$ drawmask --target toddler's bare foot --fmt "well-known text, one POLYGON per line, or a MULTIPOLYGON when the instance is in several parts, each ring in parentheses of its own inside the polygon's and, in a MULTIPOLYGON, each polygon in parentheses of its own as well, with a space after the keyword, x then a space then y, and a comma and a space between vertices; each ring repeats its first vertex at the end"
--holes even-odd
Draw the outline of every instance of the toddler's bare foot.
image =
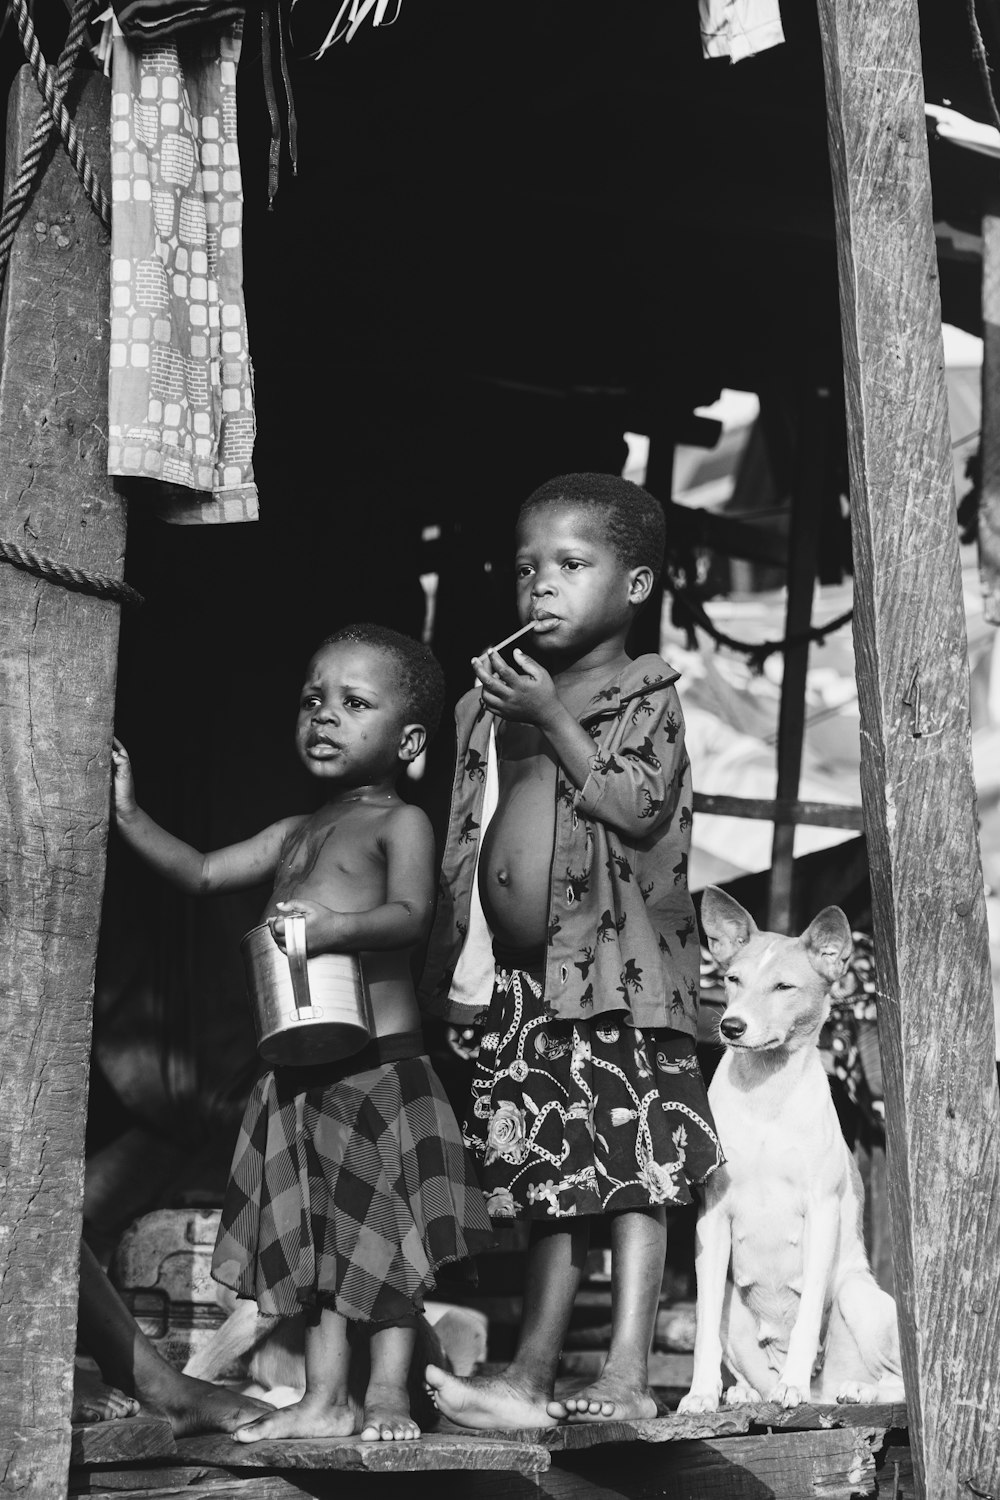
POLYGON ((646 1420, 658 1416, 657 1403, 645 1385, 637 1385, 618 1378, 605 1369, 596 1381, 573 1394, 548 1403, 547 1412, 557 1420, 573 1422, 619 1420, 646 1420))
POLYGON ((361 1440, 366 1441, 410 1441, 420 1437, 420 1428, 410 1415, 409 1401, 406 1389, 387 1386, 378 1386, 370 1384, 367 1390, 361 1424, 361 1440))
POLYGON ((98 1374, 88 1369, 77 1366, 74 1373, 73 1397, 71 1419, 75 1423, 88 1423, 128 1418, 137 1414, 140 1408, 138 1400, 125 1394, 115 1387, 106 1385, 98 1374))
POLYGON ((204 1380, 182 1374, 171 1367, 164 1366, 164 1377, 139 1389, 143 1410, 151 1414, 164 1416, 169 1420, 174 1436, 178 1437, 213 1431, 229 1432, 274 1410, 271 1405, 204 1380))
POLYGON ((287 1438, 321 1438, 350 1436, 355 1432, 356 1420, 354 1410, 346 1401, 343 1405, 331 1405, 326 1399, 312 1398, 307 1395, 294 1404, 270 1412, 233 1431, 234 1441, 248 1443, 287 1438))
POLYGON ((546 1399, 544 1394, 522 1386, 505 1375, 459 1378, 429 1363, 425 1371, 425 1378, 439 1410, 454 1423, 481 1430, 535 1429, 554 1426, 557 1419, 546 1410, 546 1399))

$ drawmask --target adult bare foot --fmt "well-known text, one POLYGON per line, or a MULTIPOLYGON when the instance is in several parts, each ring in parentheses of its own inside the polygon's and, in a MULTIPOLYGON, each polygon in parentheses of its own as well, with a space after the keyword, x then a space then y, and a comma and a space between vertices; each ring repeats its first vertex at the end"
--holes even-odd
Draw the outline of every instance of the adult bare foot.
POLYGON ((139 1391, 143 1410, 167 1418, 176 1437, 216 1431, 230 1432, 274 1411, 273 1405, 200 1379, 184 1375, 170 1367, 165 1367, 164 1378, 139 1391))
POLYGON ((573 1394, 548 1402, 547 1411, 555 1420, 574 1422, 618 1420, 644 1420, 656 1417, 658 1413, 657 1402, 646 1387, 638 1386, 615 1377, 612 1372, 604 1371, 596 1381, 573 1394))
POLYGON ((383 1386, 374 1386, 370 1384, 366 1393, 360 1436, 363 1441, 408 1441, 420 1438, 420 1428, 410 1415, 408 1398, 406 1390, 383 1386))
POLYGON ((430 1363, 425 1369, 425 1378, 438 1409, 455 1424, 482 1430, 536 1429, 554 1426, 557 1419, 546 1410, 546 1399, 543 1393, 530 1390, 504 1375, 460 1378, 430 1363))
POLYGON ((129 1418, 136 1415, 140 1409, 138 1400, 107 1384, 95 1372, 79 1366, 75 1366, 71 1420, 75 1423, 88 1423, 129 1418))
POLYGON ((355 1411, 349 1404, 331 1405, 326 1399, 304 1396, 300 1401, 270 1413, 237 1428, 233 1433, 234 1440, 245 1444, 285 1438, 322 1438, 351 1436, 356 1429, 355 1411))

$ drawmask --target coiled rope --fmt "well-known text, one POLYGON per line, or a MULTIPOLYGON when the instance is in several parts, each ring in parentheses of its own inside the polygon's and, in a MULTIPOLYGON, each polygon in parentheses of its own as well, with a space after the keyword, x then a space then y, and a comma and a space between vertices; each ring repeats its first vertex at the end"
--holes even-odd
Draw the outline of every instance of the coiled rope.
POLYGON ((104 574, 89 571, 61 563, 54 559, 25 549, 7 540, 0 539, 0 560, 37 575, 71 590, 132 605, 141 605, 144 601, 143 596, 128 584, 104 574))
POLYGON ((0 220, 0 295, 5 281, 13 239, 34 187, 39 164, 45 151, 53 126, 57 125, 68 155, 92 206, 106 228, 110 228, 110 206, 107 196, 87 156, 63 101, 85 37, 92 0, 75 0, 69 28, 62 54, 54 71, 46 63, 25 0, 11 0, 19 36, 28 62, 44 102, 36 123, 32 139, 24 154, 0 220))

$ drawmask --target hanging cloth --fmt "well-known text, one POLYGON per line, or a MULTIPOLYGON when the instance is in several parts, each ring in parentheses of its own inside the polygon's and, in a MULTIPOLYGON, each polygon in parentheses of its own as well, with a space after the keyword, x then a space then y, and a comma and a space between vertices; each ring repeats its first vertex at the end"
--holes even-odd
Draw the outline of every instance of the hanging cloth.
POLYGON ((706 58, 727 57, 733 62, 738 62, 784 42, 784 37, 778 0, 699 0, 703 54, 706 58))
POLYGON ((229 0, 112 0, 112 5, 122 32, 126 38, 142 40, 158 40, 192 28, 210 26, 230 26, 242 20, 247 5, 229 0))
POLYGON ((160 480, 155 506, 163 518, 181 525, 252 520, 259 514, 252 465, 255 413, 242 284, 242 180, 237 142, 236 77, 243 24, 238 20, 154 41, 129 40, 115 19, 112 23, 112 213, 108 471, 112 476, 160 480))

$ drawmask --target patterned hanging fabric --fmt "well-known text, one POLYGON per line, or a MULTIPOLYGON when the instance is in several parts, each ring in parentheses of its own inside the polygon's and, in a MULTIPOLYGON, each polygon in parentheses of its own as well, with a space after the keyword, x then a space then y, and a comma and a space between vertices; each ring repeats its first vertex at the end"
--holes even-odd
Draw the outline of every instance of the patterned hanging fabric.
POLYGON ((120 477, 146 477, 162 482, 152 501, 162 518, 181 524, 254 520, 259 512, 251 462, 256 422, 242 283, 243 190, 237 141, 236 80, 243 22, 232 18, 220 25, 151 40, 128 39, 115 20, 112 25, 112 215, 108 473, 120 477))

